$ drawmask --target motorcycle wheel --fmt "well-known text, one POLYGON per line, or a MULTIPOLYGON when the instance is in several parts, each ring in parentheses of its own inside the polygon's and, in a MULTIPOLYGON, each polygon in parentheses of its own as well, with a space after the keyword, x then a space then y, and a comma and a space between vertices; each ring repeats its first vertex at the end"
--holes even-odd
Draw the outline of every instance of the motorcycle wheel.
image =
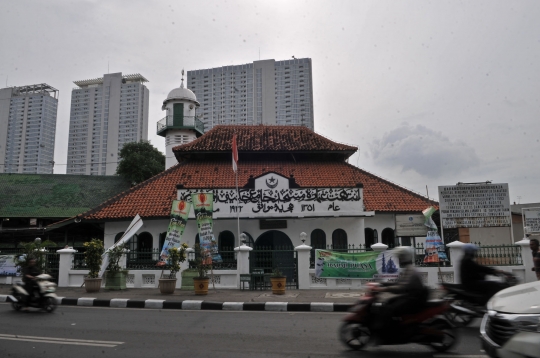
POLYGON ((442 337, 438 335, 430 340, 429 344, 432 348, 438 352, 444 352, 451 348, 456 344, 458 340, 457 329, 452 326, 447 320, 441 319, 435 319, 429 326, 432 330, 436 330, 442 333, 442 337))
POLYGON ((17 300, 17 302, 12 302, 12 308, 16 311, 20 311, 23 306, 22 305, 21 301, 21 297, 17 295, 16 297, 14 294, 14 296, 17 300))
POLYGON ((459 312, 454 310, 450 310, 444 313, 445 317, 446 318, 453 324, 458 327, 465 327, 469 325, 472 321, 474 318, 474 316, 461 312, 459 312))
POLYGON ((52 297, 47 297, 44 304, 43 308, 46 312, 51 313, 56 309, 57 305, 56 299, 52 297))
POLYGON ((367 344, 371 337, 371 333, 369 328, 360 323, 354 322, 344 322, 341 326, 339 330, 339 337, 341 341, 347 346, 352 349, 357 350, 361 349, 367 344))

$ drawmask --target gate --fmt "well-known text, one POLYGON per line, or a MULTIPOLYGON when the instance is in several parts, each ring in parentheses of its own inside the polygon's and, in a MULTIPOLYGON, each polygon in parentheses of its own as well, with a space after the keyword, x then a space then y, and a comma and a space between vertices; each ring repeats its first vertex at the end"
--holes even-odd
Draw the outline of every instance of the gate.
POLYGON ((249 252, 250 272, 253 272, 253 270, 262 269, 265 274, 271 274, 276 267, 287 277, 286 288, 293 289, 298 289, 298 264, 297 253, 292 246, 278 247, 276 248, 260 246, 249 252))

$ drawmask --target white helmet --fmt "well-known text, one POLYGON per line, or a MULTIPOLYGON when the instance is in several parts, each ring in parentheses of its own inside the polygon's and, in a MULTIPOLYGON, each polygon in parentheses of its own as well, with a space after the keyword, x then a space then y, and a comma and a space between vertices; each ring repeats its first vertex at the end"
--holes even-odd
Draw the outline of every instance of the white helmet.
POLYGON ((414 252, 414 250, 409 246, 400 246, 396 248, 395 247, 394 252, 397 257, 398 258, 401 265, 405 264, 409 264, 413 262, 414 252))

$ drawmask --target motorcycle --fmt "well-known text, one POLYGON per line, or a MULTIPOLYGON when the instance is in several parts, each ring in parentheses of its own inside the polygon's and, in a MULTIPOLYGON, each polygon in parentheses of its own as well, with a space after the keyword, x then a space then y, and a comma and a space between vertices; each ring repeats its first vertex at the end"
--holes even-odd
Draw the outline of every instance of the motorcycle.
MULTIPOLYGON (((473 320, 475 318, 482 318, 487 311, 486 304, 489 298, 482 294, 466 290, 462 285, 458 284, 442 283, 442 287, 445 291, 444 298, 453 301, 450 305, 451 309, 445 313, 445 317, 456 326, 464 327, 469 325, 473 320)), ((512 274, 506 272, 501 274, 502 281, 501 290, 515 285, 518 283, 518 279, 512 274)))
POLYGON ((388 334, 386 330, 374 330, 373 326, 377 317, 373 309, 384 309, 384 304, 377 301, 378 292, 372 288, 377 284, 368 285, 368 293, 350 309, 350 313, 343 318, 343 322, 339 330, 339 338, 348 347, 355 350, 363 349, 368 345, 394 345, 410 343, 417 343, 429 346, 438 352, 444 352, 454 346, 458 337, 456 328, 444 317, 444 313, 449 309, 449 302, 444 300, 428 301, 424 308, 417 313, 404 315, 396 320, 395 334, 388 334))
POLYGON ((51 314, 57 308, 57 297, 55 293, 56 289, 56 284, 51 281, 52 277, 47 274, 42 274, 37 276, 36 277, 36 282, 38 289, 34 291, 34 294, 30 296, 24 286, 24 283, 20 282, 13 283, 12 294, 8 297, 12 303, 13 310, 19 311, 28 304, 28 307, 32 307, 41 309, 51 314))

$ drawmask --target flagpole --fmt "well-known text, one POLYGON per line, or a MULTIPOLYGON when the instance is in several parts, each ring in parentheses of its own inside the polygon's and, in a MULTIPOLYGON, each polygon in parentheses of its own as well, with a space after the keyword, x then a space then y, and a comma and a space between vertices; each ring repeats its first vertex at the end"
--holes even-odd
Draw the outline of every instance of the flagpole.
POLYGON ((241 244, 240 239, 240 233, 239 214, 240 210, 239 209, 239 198, 238 179, 238 169, 237 167, 236 174, 236 182, 237 200, 237 228, 238 246, 242 245, 241 244))

